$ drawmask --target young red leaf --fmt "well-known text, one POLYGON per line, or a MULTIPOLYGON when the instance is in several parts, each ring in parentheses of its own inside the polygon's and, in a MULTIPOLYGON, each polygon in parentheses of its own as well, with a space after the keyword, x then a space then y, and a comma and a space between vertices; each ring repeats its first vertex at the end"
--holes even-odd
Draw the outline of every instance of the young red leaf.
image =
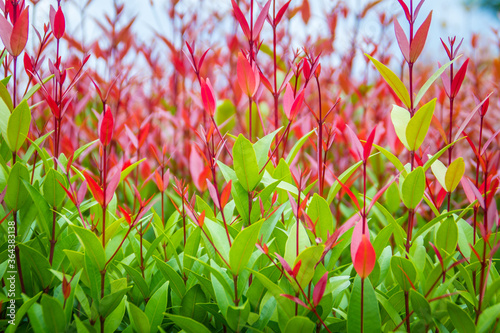
POLYGON ((248 40, 251 38, 249 26, 243 14, 237 4, 234 0, 231 0, 232 4, 233 10, 234 15, 238 22, 243 32, 248 40))
POLYGON ((408 22, 411 22, 411 17, 410 12, 408 7, 403 0, 398 0, 399 3, 403 9, 405 14, 405 16, 408 22))
POLYGON ((408 40, 406 35, 403 29, 399 23, 397 19, 395 19, 394 22, 394 26, 396 38, 400 49, 406 61, 409 62, 410 58, 410 49, 408 40))
POLYGON ((73 203, 76 207, 76 203, 77 204, 75 199, 71 192, 57 179, 56 180, 67 194, 69 198, 73 203))
POLYGON ((304 99, 304 95, 305 91, 302 89, 298 94, 295 99, 292 105, 290 112, 291 120, 293 120, 296 116, 297 114, 300 110, 302 106, 304 99))
POLYGON ((325 272, 325 273, 320 279, 316 285, 315 285, 313 293, 313 303, 315 307, 319 304, 324 294, 325 289, 328 281, 328 272, 325 272))
POLYGON ((87 185, 87 181, 85 180, 80 187, 77 193, 77 204, 80 205, 83 201, 87 192, 88 188, 87 185))
POLYGON ((285 294, 283 294, 279 295, 287 298, 304 307, 308 309, 308 306, 299 298, 291 295, 285 294))
POLYGON ((276 16, 275 19, 274 25, 277 26, 281 20, 287 9, 291 1, 292 0, 290 0, 287 2, 281 7, 276 16))
POLYGON ((375 251, 372 245, 367 236, 363 234, 362 238, 357 251, 355 259, 353 263, 355 269, 359 276, 363 279, 369 276, 373 269, 375 265, 376 260, 376 256, 375 251))
POLYGON ((356 197, 351 190, 336 177, 335 174, 332 173, 332 174, 335 179, 352 200, 360 212, 361 209, 359 203, 356 197))
POLYGON ((302 261, 300 259, 295 265, 292 271, 292 275, 295 279, 296 278, 301 266, 302 261))
POLYGON ((469 60, 470 59, 467 59, 456 74, 453 80, 451 88, 451 93, 450 97, 453 98, 457 95, 464 80, 466 73, 469 60))
POLYGON ((205 211, 202 211, 198 219, 198 224, 200 228, 203 228, 205 217, 205 211))
POLYGON ((123 216, 127 222, 129 226, 132 224, 130 213, 128 213, 125 209, 120 206, 118 206, 119 209, 123 216))
POLYGON ((100 140, 103 145, 106 146, 111 142, 112 134, 113 134, 114 124, 113 116, 109 107, 109 105, 104 112, 102 118, 100 125, 100 140))
POLYGON ((27 7, 21 13, 18 18, 12 29, 12 34, 10 38, 11 56, 15 57, 19 56, 25 48, 28 38, 29 26, 29 12, 27 7))
POLYGON ((435 245, 431 242, 429 242, 429 243, 433 249, 436 254, 437 257, 439 261, 443 271, 444 271, 444 266, 443 259, 439 251, 435 245))
POLYGON ((432 17, 432 10, 426 19, 422 24, 416 33, 414 37, 410 46, 410 62, 413 63, 415 62, 421 53, 424 47, 428 33, 432 17))
POLYGON ((377 128, 377 126, 375 126, 375 127, 372 131, 367 139, 365 144, 363 148, 363 158, 365 162, 367 161, 370 155, 377 128))
POLYGON ((366 236, 369 241, 370 237, 369 231, 366 220, 361 219, 355 224, 351 239, 351 243, 350 247, 351 253, 351 258, 354 263, 356 256, 359 247, 362 240, 362 236, 366 236), (364 224, 364 234, 363 231, 363 222, 364 224))
POLYGON ((216 103, 212 87, 209 78, 205 81, 202 77, 201 80, 201 93, 203 105, 205 109, 209 114, 209 115, 213 117, 215 113, 216 103))
POLYGON ((256 92, 260 82, 260 76, 258 71, 256 70, 255 63, 251 66, 249 62, 245 56, 241 52, 238 55, 237 69, 237 73, 238 83, 242 91, 249 97, 253 97, 256 92))
POLYGON ((271 4, 271 0, 267 0, 269 1, 265 4, 255 22, 253 29, 253 40, 257 40, 260 33, 262 29, 267 16, 269 12, 269 8, 271 4))
POLYGON ((275 253, 276 256, 280 262, 283 268, 288 274, 292 276, 292 270, 289 265, 283 257, 282 257, 277 253, 275 253))
POLYGON ((102 188, 97 184, 93 178, 84 171, 83 174, 86 180, 91 192, 93 195, 95 200, 102 206, 104 205, 104 196, 102 188))
POLYGON ((57 11, 55 13, 53 21, 51 22, 53 34, 56 39, 58 39, 62 38, 65 32, 65 18, 60 6, 59 6, 57 11))
POLYGON ((224 208, 227 203, 228 202, 231 191, 232 185, 232 180, 230 180, 224 189, 221 194, 221 209, 225 209, 224 208))

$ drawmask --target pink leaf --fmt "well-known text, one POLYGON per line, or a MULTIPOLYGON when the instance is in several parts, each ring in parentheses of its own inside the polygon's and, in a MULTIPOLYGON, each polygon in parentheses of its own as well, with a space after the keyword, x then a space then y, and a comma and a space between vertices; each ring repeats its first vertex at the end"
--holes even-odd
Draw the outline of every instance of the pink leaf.
POLYGON ((355 157, 358 159, 362 159, 363 155, 363 147, 360 142, 358 138, 351 128, 350 127, 346 125, 347 136, 353 149, 357 156, 355 157))
POLYGON ((319 304, 324 294, 325 289, 328 281, 328 272, 325 272, 325 273, 320 279, 316 285, 315 285, 313 293, 313 303, 315 307, 319 304))
POLYGON ((285 114, 290 121, 291 118, 291 111, 294 100, 294 94, 293 89, 290 84, 287 84, 283 98, 283 109, 285 113, 285 114))
POLYGON ((406 4, 405 4, 403 0, 398 0, 398 1, 403 9, 405 14, 405 16, 409 23, 411 21, 411 17, 410 14, 409 9, 406 4))
POLYGON ((280 262, 283 268, 288 274, 292 276, 292 270, 291 268, 284 258, 282 257, 277 253, 275 253, 276 256, 280 262))
POLYGON ((112 198, 120 181, 121 175, 120 168, 118 168, 106 187, 106 196, 105 205, 108 205, 112 198))
POLYGON ((221 209, 216 189, 209 179, 206 179, 207 188, 208 188, 210 196, 212 200, 216 206, 219 210, 221 209))
POLYGON ((267 0, 269 1, 265 4, 255 22, 253 29, 253 40, 257 40, 267 16, 268 16, 270 4, 271 4, 271 0, 267 0))
POLYGON ((409 43, 406 35, 404 31, 399 23, 397 19, 394 20, 394 25, 395 33, 399 47, 406 61, 409 62, 409 51, 410 53, 409 43))
POLYGON ((410 60, 413 64, 415 62, 421 53, 424 47, 428 33, 432 17, 432 10, 426 19, 422 24, 416 33, 414 37, 410 46, 410 60))
POLYGON ((302 306, 306 308, 308 308, 306 304, 299 298, 291 295, 285 294, 283 294, 279 295, 287 298, 302 306))
POLYGON ((249 97, 253 97, 257 90, 258 86, 260 82, 260 77, 259 73, 256 68, 254 63, 252 67, 246 57, 240 52, 238 55, 237 69, 237 73, 238 83, 242 91, 249 97))

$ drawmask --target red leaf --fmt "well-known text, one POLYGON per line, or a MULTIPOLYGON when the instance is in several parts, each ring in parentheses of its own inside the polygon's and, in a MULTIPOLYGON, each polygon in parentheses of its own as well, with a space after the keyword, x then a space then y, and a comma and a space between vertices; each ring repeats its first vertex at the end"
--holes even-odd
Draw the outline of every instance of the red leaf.
POLYGON ((285 294, 283 294, 279 295, 287 298, 304 307, 308 309, 307 305, 299 298, 291 295, 285 294))
POLYGON ((231 0, 233 9, 233 12, 235 17, 239 23, 240 27, 241 27, 243 32, 248 40, 251 38, 249 26, 243 14, 238 6, 234 0, 231 0))
POLYGON ((304 100, 304 95, 305 91, 302 89, 296 97, 294 101, 290 111, 290 115, 292 120, 294 119, 301 108, 304 100))
POLYGON ((104 196, 102 188, 97 184, 93 178, 84 171, 83 174, 90 188, 91 192, 93 195, 95 200, 102 206, 104 205, 104 196))
POLYGON ((283 109, 285 114, 290 121, 291 118, 291 111, 294 100, 294 93, 292 88, 290 84, 287 84, 283 98, 283 109))
POLYGON ((114 124, 113 116, 109 107, 109 105, 104 112, 102 117, 100 129, 100 140, 103 145, 106 146, 110 143, 112 136, 113 132, 114 124))
POLYGON ((225 209, 224 208, 227 203, 231 192, 232 184, 232 180, 230 180, 224 189, 221 194, 221 209, 225 209))
POLYGON ((209 115, 213 117, 215 112, 216 104, 216 103, 212 87, 209 78, 205 81, 202 77, 201 80, 201 93, 203 105, 205 109, 209 114, 209 115))
POLYGON ((295 279, 296 278, 300 269, 302 261, 300 259, 295 265, 292 271, 292 275, 295 279))
POLYGON ((467 59, 456 74, 453 80, 451 88, 451 96, 449 97, 455 98, 458 93, 463 82, 466 74, 469 59, 467 59))
POLYGON ((11 44, 10 40, 12 33, 13 26, 12 28, 12 26, 4 16, 0 15, 0 36, 5 47, 11 55, 12 53, 11 44))
POLYGON ((280 9, 277 15, 276 15, 274 24, 277 26, 281 20, 289 5, 291 1, 292 0, 290 0, 284 4, 280 9))
POLYGON ((159 191, 162 192, 164 191, 164 187, 163 180, 157 171, 155 171, 155 181, 159 191))
POLYGON ((251 66, 249 62, 245 56, 240 52, 238 55, 237 69, 237 73, 238 83, 242 91, 249 97, 253 97, 256 92, 260 82, 260 77, 259 73, 256 69, 255 64, 251 66))
POLYGON ((372 131, 367 139, 365 144, 363 148, 363 158, 366 162, 368 159, 368 158, 370 155, 377 128, 377 126, 375 126, 375 127, 372 131))
POLYGON ((310 11, 310 6, 308 0, 303 0, 303 2, 300 11, 301 9, 301 12, 302 18, 305 24, 308 24, 308 22, 311 16, 310 11))
POLYGON ((289 265, 283 257, 282 257, 277 253, 275 253, 276 256, 280 262, 283 268, 288 274, 292 276, 292 270, 289 265))
POLYGON ((105 205, 107 206, 111 200, 117 188, 120 181, 121 175, 121 171, 117 170, 109 182, 106 186, 106 196, 105 205))
POLYGON ((118 207, 123 216, 127 222, 129 226, 132 224, 131 217, 129 213, 123 208, 119 206, 118 207))
POLYGON ((21 54, 25 47, 28 39, 29 25, 29 12, 27 6, 21 13, 14 26, 13 25, 12 34, 10 37, 10 45, 12 53, 11 54, 14 58, 21 54))
POLYGON ((56 180, 67 194, 69 198, 73 203, 76 207, 76 201, 74 197, 68 189, 66 189, 66 188, 60 181, 56 179, 56 180))
POLYGON ((416 33, 414 37, 410 46, 410 62, 414 63, 417 59, 421 53, 425 44, 432 17, 432 10, 426 19, 422 24, 416 33))
MULTIPOLYGON (((351 243, 350 248, 351 254, 351 258, 354 263, 356 256, 356 255, 362 240, 362 236, 366 236, 369 241, 370 237, 369 231, 366 220, 361 219, 355 224, 354 229, 351 238, 351 243), (363 223, 364 225, 364 234, 363 231, 363 223)), ((358 215, 353 215, 356 216, 358 215)))
POLYGON ((344 184, 332 173, 333 177, 336 179, 339 184, 353 201, 359 211, 361 210, 360 206, 356 197, 350 189, 344 184))
POLYGON ((62 38, 65 32, 65 18, 60 6, 59 6, 54 16, 54 19, 52 23, 52 28, 53 34, 56 39, 58 39, 62 38))
POLYGON ((409 56, 410 50, 409 43, 406 35, 404 31, 399 23, 397 19, 394 20, 394 25, 395 33, 399 47, 406 61, 409 62, 410 58, 409 56))
POLYGON ((271 4, 271 0, 267 0, 269 1, 265 4, 255 22, 253 29, 253 40, 257 40, 260 33, 262 29, 267 16, 268 16, 270 4, 271 4))
POLYGON ((437 257, 439 261, 443 271, 444 271, 444 265, 442 257, 439 251, 435 245, 431 242, 428 243, 432 246, 432 247, 435 252, 437 257))
POLYGON ((354 262, 354 267, 359 276, 363 279, 369 276, 373 269, 375 265, 376 259, 376 255, 373 247, 366 235, 362 235, 362 239, 359 245, 354 262))
POLYGON ((87 187, 87 181, 84 181, 80 187, 77 194, 77 202, 79 206, 83 201, 87 192, 88 188, 87 187))
POLYGON ((320 279, 316 285, 315 285, 313 293, 313 303, 315 307, 319 304, 324 294, 325 289, 328 281, 328 272, 325 272, 325 273, 320 279))
POLYGON ((198 224, 200 228, 203 228, 205 216, 205 211, 202 211, 198 219, 198 224))
POLYGON ((23 61, 24 63, 24 67, 27 74, 30 77, 30 79, 34 72, 34 69, 31 57, 25 52, 23 61))
POLYGON ((409 23, 411 21, 411 17, 410 14, 409 9, 406 4, 405 4, 403 0, 398 0, 398 1, 403 9, 405 14, 405 16, 409 23))

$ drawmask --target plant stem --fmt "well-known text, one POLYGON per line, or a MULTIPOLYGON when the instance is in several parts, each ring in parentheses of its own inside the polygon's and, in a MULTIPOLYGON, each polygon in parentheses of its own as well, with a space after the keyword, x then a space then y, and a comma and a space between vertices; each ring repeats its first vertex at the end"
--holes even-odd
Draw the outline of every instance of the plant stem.
MULTIPOLYGON (((278 127, 278 115, 279 111, 278 102, 279 96, 277 90, 278 90, 277 85, 277 56, 276 52, 277 40, 277 35, 276 28, 277 30, 276 19, 276 0, 273 0, 273 26, 272 24, 273 30, 273 69, 274 87, 274 91, 273 95, 274 99, 274 107, 275 111, 274 118, 275 131, 278 127)), ((278 139, 276 135, 275 140, 276 147, 278 145, 278 139)), ((277 160, 279 160, 279 156, 277 156, 277 160)))
POLYGON ((323 142, 323 129, 322 106, 321 93, 321 89, 318 76, 315 76, 317 85, 318 93, 319 106, 318 129, 317 153, 318 172, 319 194, 322 198, 323 194, 324 183, 323 176, 323 158, 322 154, 323 142))
POLYGON ((238 292, 238 275, 234 275, 233 279, 234 285, 235 298, 234 300, 235 306, 237 306, 239 305, 238 292))

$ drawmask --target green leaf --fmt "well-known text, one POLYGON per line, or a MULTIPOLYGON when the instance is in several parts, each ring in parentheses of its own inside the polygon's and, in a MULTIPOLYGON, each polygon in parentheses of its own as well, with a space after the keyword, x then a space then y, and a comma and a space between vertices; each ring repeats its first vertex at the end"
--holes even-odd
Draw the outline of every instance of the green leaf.
POLYGON ((427 90, 428 90, 435 80, 440 77, 443 72, 455 61, 462 55, 459 55, 459 56, 440 67, 424 84, 420 89, 417 95, 414 100, 414 105, 417 106, 427 90))
POLYGON ((56 299, 50 296, 44 294, 41 299, 41 303, 43 310, 43 317, 46 325, 49 331, 56 333, 61 332, 65 332, 66 322, 62 306, 56 299))
POLYGON ((241 271, 245 268, 251 256, 256 248, 255 245, 257 241, 260 230, 264 221, 260 221, 262 222, 255 223, 247 227, 238 233, 232 244, 232 246, 229 251, 229 263, 231 267, 231 272, 235 275, 239 275, 241 271))
POLYGON ((236 332, 240 332, 243 327, 247 322, 250 312, 250 304, 248 300, 242 305, 238 306, 234 306, 230 305, 227 310, 227 314, 226 319, 230 328, 236 332))
POLYGON ((167 314, 168 318, 170 319, 178 326, 187 333, 210 333, 210 329, 209 331, 203 324, 199 323, 194 320, 190 318, 171 314, 167 314))
POLYGON ((101 243, 95 234, 91 231, 82 227, 72 225, 71 228, 75 233, 84 247, 85 248, 85 252, 90 258, 96 267, 101 271, 105 268, 105 253, 101 243))
POLYGON ((326 200, 322 197, 315 193, 309 203, 307 210, 307 214, 316 225, 316 231, 318 236, 324 241, 326 241, 328 234, 332 235, 334 230, 334 225, 333 216, 326 200))
POLYGON ((415 290, 411 289, 410 292, 410 299, 412 307, 415 312, 427 325, 431 325, 433 321, 430 305, 426 298, 415 290))
POLYGON ((296 156, 309 137, 315 132, 315 130, 311 130, 311 131, 299 139, 294 145, 288 154, 285 161, 289 165, 293 162, 296 156))
POLYGON ((7 128, 7 141, 12 152, 16 152, 20 149, 27 137, 30 128, 31 118, 31 113, 28 104, 24 99, 13 111, 9 118, 7 128))
POLYGON ((268 159, 268 155, 270 150, 271 145, 276 135, 282 128, 283 127, 281 127, 270 133, 257 141, 253 146, 256 156, 259 170, 263 168, 268 159))
MULTIPOLYGON (((5 84, 3 82, 0 82, 0 94, 1 102, 3 102, 8 109, 9 113, 13 110, 13 106, 12 99, 9 92, 8 91, 5 84)), ((2 62, 4 58, 5 57, 2 57, 2 62)))
POLYGON ((157 266, 167 281, 169 281, 170 285, 173 290, 181 299, 184 297, 186 290, 184 283, 180 275, 169 265, 159 258, 155 256, 153 256, 156 262, 157 266))
POLYGON ((419 166, 412 171, 407 176, 404 180, 402 186, 402 198, 404 203, 407 208, 411 209, 415 209, 422 199, 424 194, 425 186, 425 175, 422 167, 419 166))
POLYGON ((297 316, 292 318, 288 321, 286 326, 284 332, 290 333, 294 333, 313 332, 315 329, 316 324, 309 319, 309 318, 301 316, 297 316))
POLYGON ((444 251, 449 255, 454 254, 455 252, 458 240, 458 228, 457 224, 453 218, 454 217, 449 217, 442 222, 436 234, 435 243, 438 249, 444 251))
POLYGON ((446 177, 447 169, 445 165, 440 161, 435 159, 434 163, 432 163, 430 167, 431 167, 432 172, 442 187, 446 190, 447 190, 446 183, 446 177))
POLYGON ((191 318, 199 322, 204 322, 207 316, 207 311, 197 304, 206 303, 208 300, 200 285, 196 284, 188 290, 186 294, 183 298, 181 302, 181 307, 179 310, 179 314, 185 317, 191 318))
POLYGON ((150 326, 150 333, 157 332, 159 327, 162 323, 164 317, 164 313, 167 307, 168 287, 169 283, 165 282, 153 295, 148 302, 145 308, 145 312, 149 320, 150 326))
POLYGON ((124 170, 121 173, 120 178, 120 182, 124 180, 137 166, 145 160, 147 159, 145 158, 142 159, 134 163, 129 166, 124 170))
POLYGON ((60 173, 54 169, 51 168, 47 173, 43 185, 43 194, 48 204, 52 207, 59 207, 67 195, 66 193, 59 183, 67 187, 66 178, 60 173))
POLYGON ((289 263, 294 262, 297 257, 297 226, 299 229, 299 241, 298 243, 299 247, 298 252, 299 254, 310 246, 310 240, 306 230, 302 223, 298 224, 294 222, 289 231, 288 238, 285 245, 285 252, 284 259, 289 263))
POLYGON ((99 312, 102 317, 106 318, 113 312, 115 308, 119 306, 123 299, 123 298, 130 289, 132 289, 132 286, 125 288, 117 291, 113 293, 107 295, 102 298, 99 303, 99 312))
POLYGON ((309 283, 310 283, 315 273, 315 267, 318 262, 321 258, 322 254, 324 250, 324 245, 318 245, 309 247, 302 251, 296 259, 295 258, 294 267, 300 259, 301 265, 296 277, 297 281, 304 290, 309 283))
POLYGON ((423 167, 425 172, 426 171, 427 171, 438 158, 442 156, 449 148, 458 142, 466 138, 464 137, 462 137, 457 140, 451 143, 444 147, 439 151, 435 154, 431 156, 432 155, 428 155, 429 159, 424 165, 423 167))
MULTIPOLYGON (((407 173, 402 162, 393 154, 384 148, 375 144, 373 144, 373 148, 374 147, 378 150, 395 166, 397 170, 402 172, 403 176, 406 176, 407 173)), ((358 162, 361 163, 361 162, 362 161, 358 162)))
POLYGON ((476 328, 474 323, 467 312, 463 310, 460 306, 450 302, 447 302, 447 310, 451 320, 453 324, 459 333, 476 333, 476 328))
POLYGON ((389 68, 377 60, 365 53, 365 55, 370 59, 384 79, 393 90, 399 98, 403 104, 410 108, 411 106, 410 96, 405 86, 398 76, 392 72, 389 68))
POLYGON ((12 168, 9 175, 7 182, 7 188, 4 200, 9 208, 15 211, 19 210, 29 198, 29 194, 25 188, 22 184, 22 180, 29 181, 30 176, 27 167, 19 162, 16 162, 12 168))
POLYGON ((143 296, 145 298, 149 297, 149 288, 146 282, 139 271, 123 263, 121 263, 121 264, 129 276, 131 277, 135 284, 138 288, 143 296))
POLYGON ((404 291, 409 291, 411 288, 410 280, 414 285, 416 280, 417 274, 416 269, 413 263, 408 259, 401 257, 395 256, 391 258, 391 269, 393 274, 396 281, 399 285, 404 291))
POLYGON ((104 327, 104 332, 107 333, 114 333, 122 322, 125 312, 125 298, 124 298, 105 320, 104 327))
POLYGON ((262 273, 252 270, 253 275, 260 281, 269 292, 276 300, 280 308, 281 308, 288 318, 292 318, 294 315, 294 306, 292 301, 280 295, 285 294, 282 288, 277 285, 264 275, 262 273))
MULTIPOLYGON (((40 83, 38 83, 36 84, 30 88, 23 98, 25 100, 27 100, 33 96, 41 87, 40 83)), ((54 77, 54 74, 51 75, 47 77, 42 80, 44 84, 46 83, 54 77)))
POLYGON ((453 192, 456 188, 460 182, 464 173, 465 169, 465 165, 464 161, 462 157, 459 157, 450 164, 447 169, 445 177, 445 182, 446 188, 448 192, 453 192))
MULTIPOLYGON (((368 333, 382 332, 380 312, 376 295, 369 279, 365 279, 364 284, 364 292, 363 299, 364 303, 363 320, 363 332, 368 333)), ((357 333, 361 332, 361 277, 356 276, 353 289, 349 301, 349 305, 347 311, 347 333, 357 333)))
POLYGON ((253 191, 260 181, 262 179, 263 173, 259 173, 260 170, 257 161, 256 155, 252 143, 241 134, 240 134, 236 140, 233 147, 233 156, 234 170, 237 176, 239 182, 247 192, 253 191))
POLYGON ((49 286, 54 276, 50 273, 51 266, 47 258, 39 252, 23 243, 19 243, 19 249, 24 259, 29 262, 30 267, 33 274, 37 276, 40 281, 41 286, 45 288, 49 286))
POLYGON ((40 291, 40 292, 31 298, 27 300, 24 295, 23 298, 23 303, 20 308, 17 309, 15 318, 14 325, 9 325, 6 330, 5 333, 11 333, 15 332, 17 328, 20 324, 23 318, 26 313, 31 307, 34 303, 35 304, 39 297, 42 295, 43 291, 40 291))
POLYGON ((132 325, 138 333, 150 333, 150 325, 149 320, 145 313, 139 308, 135 305, 133 303, 127 302, 127 306, 128 312, 129 313, 132 325))
POLYGON ((37 217, 39 222, 38 226, 39 225, 47 235, 52 235, 52 213, 50 208, 48 204, 43 197, 40 192, 36 189, 27 181, 23 179, 23 183, 24 187, 28 192, 31 197, 34 204, 38 212, 37 217))
POLYGON ((404 146, 409 150, 410 150, 407 139, 407 134, 406 134, 409 122, 410 122, 411 116, 409 111, 403 108, 393 104, 393 108, 391 112, 391 119, 396 132, 397 136, 404 146))
POLYGON ((418 150, 425 138, 429 128, 431 122, 435 107, 437 98, 435 98, 421 107, 413 116, 409 121, 405 132, 406 138, 408 145, 409 150, 414 151, 418 150))

